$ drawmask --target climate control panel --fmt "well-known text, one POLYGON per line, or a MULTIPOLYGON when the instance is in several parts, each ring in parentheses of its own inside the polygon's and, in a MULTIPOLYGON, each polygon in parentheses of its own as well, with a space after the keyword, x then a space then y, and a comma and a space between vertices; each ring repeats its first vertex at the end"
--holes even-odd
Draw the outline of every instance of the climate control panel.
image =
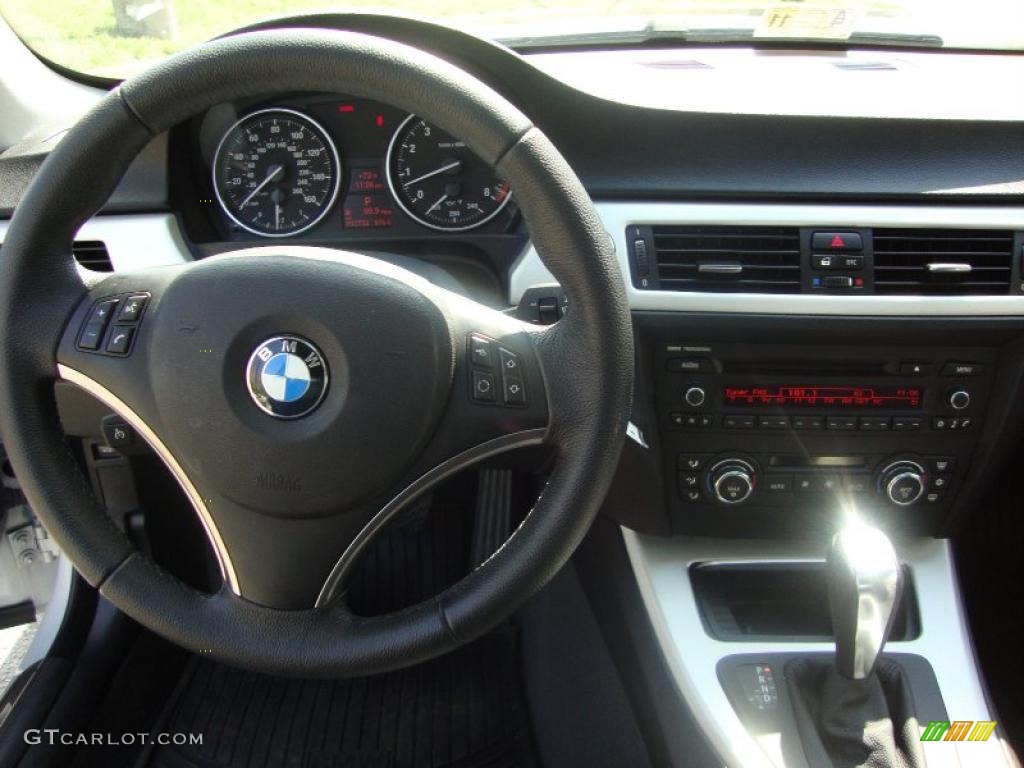
POLYGON ((938 504, 953 490, 957 461, 955 456, 922 456, 914 454, 887 456, 859 455, 792 455, 776 454, 760 455, 737 452, 726 452, 718 455, 682 453, 677 456, 677 488, 680 499, 687 504, 711 503, 727 507, 752 506, 777 506, 803 503, 820 505, 829 503, 858 502, 864 506, 886 505, 896 509, 920 505, 925 506, 938 504))

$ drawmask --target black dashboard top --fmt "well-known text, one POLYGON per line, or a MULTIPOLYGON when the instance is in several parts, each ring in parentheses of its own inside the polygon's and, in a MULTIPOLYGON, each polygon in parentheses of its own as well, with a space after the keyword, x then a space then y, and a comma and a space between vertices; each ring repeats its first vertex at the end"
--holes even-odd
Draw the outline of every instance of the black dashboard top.
MULTIPOLYGON (((269 22, 261 27, 294 25, 355 30, 389 37, 439 54, 480 77, 522 109, 551 138, 572 165, 594 198, 606 199, 882 201, 901 202, 913 201, 1020 204, 1024 199, 1018 184, 1024 177, 1024 132, 1019 122, 986 120, 888 119, 848 117, 764 115, 684 112, 636 107, 591 96, 558 81, 531 64, 529 57, 457 30, 414 20, 372 15, 344 14, 313 16, 269 22)), ((0 156, 0 215, 9 215, 45 149, 27 153, 14 148, 0 156)), ((110 210, 153 210, 157 200, 168 201, 163 177, 155 177, 150 188, 136 183, 112 197, 110 210)))

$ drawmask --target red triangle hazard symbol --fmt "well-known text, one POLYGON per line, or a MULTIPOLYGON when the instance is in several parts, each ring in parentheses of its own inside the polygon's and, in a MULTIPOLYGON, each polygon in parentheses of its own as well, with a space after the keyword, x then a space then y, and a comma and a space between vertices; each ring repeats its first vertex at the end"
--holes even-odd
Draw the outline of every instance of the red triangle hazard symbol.
POLYGON ((830 247, 835 248, 845 248, 845 243, 840 234, 835 234, 830 244, 830 247))

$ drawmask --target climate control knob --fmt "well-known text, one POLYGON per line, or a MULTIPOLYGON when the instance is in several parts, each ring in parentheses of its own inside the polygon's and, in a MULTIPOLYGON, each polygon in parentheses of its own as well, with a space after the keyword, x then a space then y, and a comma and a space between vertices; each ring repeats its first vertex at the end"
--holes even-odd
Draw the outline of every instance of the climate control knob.
POLYGON ((891 463, 884 468, 879 476, 879 491, 886 496, 889 501, 898 506, 910 506, 919 500, 924 493, 927 486, 927 475, 923 467, 915 461, 905 460, 899 460, 891 463))
POLYGON ((717 500, 725 504, 733 505, 745 502, 752 494, 756 484, 756 471, 750 463, 741 459, 726 459, 716 463, 711 469, 708 476, 710 491, 717 500))

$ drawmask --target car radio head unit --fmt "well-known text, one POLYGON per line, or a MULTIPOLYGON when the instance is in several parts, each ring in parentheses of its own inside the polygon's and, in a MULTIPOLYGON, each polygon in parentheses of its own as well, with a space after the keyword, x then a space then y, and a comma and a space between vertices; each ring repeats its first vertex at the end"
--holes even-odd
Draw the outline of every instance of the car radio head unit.
POLYGON ((725 406, 797 408, 813 408, 846 409, 850 408, 879 409, 891 408, 902 409, 917 409, 922 406, 923 392, 922 387, 906 386, 876 385, 866 386, 837 384, 811 385, 773 384, 768 386, 725 386, 722 391, 722 401, 725 406))

